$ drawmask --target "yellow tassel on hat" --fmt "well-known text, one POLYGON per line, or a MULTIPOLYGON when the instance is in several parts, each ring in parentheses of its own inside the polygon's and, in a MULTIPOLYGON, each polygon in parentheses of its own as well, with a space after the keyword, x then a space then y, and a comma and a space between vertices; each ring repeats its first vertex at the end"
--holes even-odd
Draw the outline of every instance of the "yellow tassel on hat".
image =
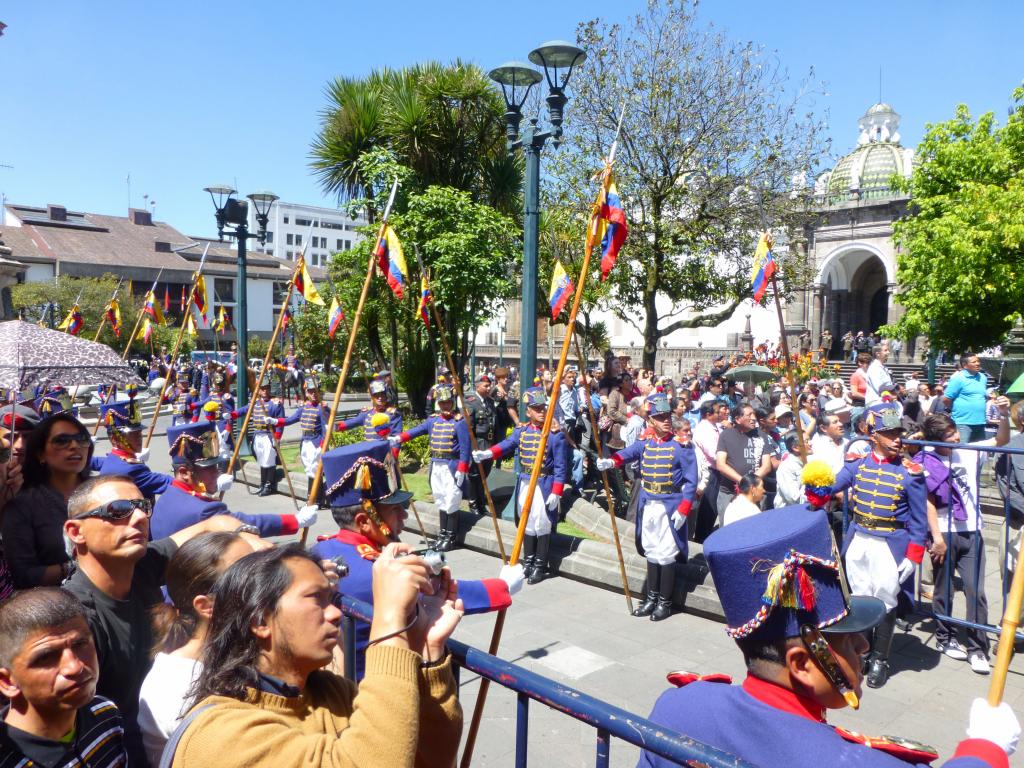
POLYGON ((370 470, 368 466, 364 464, 356 471, 355 482, 355 488, 366 491, 370 491, 372 484, 372 480, 370 470))

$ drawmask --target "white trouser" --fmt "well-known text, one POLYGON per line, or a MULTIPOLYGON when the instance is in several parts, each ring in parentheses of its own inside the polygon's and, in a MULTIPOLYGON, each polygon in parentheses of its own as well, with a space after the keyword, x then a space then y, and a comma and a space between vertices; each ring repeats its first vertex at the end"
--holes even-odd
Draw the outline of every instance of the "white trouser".
POLYGON ((302 440, 300 448, 300 458, 302 462, 305 474, 311 478, 315 476, 321 452, 319 441, 315 440, 302 440))
POLYGON ((648 501, 643 508, 641 536, 641 544, 645 552, 644 557, 649 561, 662 565, 667 565, 675 562, 676 557, 680 551, 672 534, 673 518, 678 519, 681 527, 683 520, 671 510, 667 510, 663 502, 657 501, 648 501))
POLYGON ((262 468, 271 468, 276 466, 276 452, 272 436, 267 432, 256 432, 253 436, 253 451, 258 465, 262 468))
MULTIPOLYGON (((535 489, 525 530, 526 535, 541 536, 550 534, 552 529, 551 521, 548 516, 545 504, 545 496, 539 485, 535 489)), ((521 516, 523 513, 523 509, 529 484, 528 480, 520 479, 517 492, 517 505, 521 516)))
POLYGON ((218 437, 220 449, 219 457, 222 459, 230 460, 232 454, 231 439, 231 432, 230 428, 219 429, 215 427, 218 433, 218 437))
POLYGON ((440 512, 452 513, 457 511, 463 497, 462 489, 457 485, 447 463, 440 461, 432 461, 430 469, 430 484, 435 503, 440 512))
POLYGON ((846 571, 851 593, 858 596, 873 596, 883 601, 890 612, 897 606, 897 596, 900 591, 897 564, 885 539, 856 531, 846 553, 845 560, 846 571))

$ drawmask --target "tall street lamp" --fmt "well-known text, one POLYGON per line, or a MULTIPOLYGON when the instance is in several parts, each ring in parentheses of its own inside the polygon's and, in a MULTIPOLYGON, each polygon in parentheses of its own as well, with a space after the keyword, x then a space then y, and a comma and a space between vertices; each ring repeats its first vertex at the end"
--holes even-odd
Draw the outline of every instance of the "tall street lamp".
POLYGON ((219 240, 223 240, 226 226, 230 225, 234 228, 227 231, 227 236, 236 238, 238 249, 238 263, 236 297, 236 310, 234 320, 238 350, 236 382, 236 402, 239 407, 248 404, 247 376, 248 362, 247 279, 247 241, 251 238, 257 238, 261 245, 265 244, 270 207, 278 198, 272 193, 264 191, 248 195, 255 209, 258 233, 248 232, 248 205, 245 201, 234 198, 236 190, 226 184, 204 188, 210 195, 214 205, 219 240))
MULTIPOLYGON (((573 44, 563 41, 550 41, 533 50, 528 57, 533 64, 543 67, 545 75, 529 64, 518 61, 510 61, 492 70, 488 76, 501 86, 506 107, 505 118, 509 153, 521 148, 525 156, 524 223, 522 305, 520 344, 520 379, 526 383, 532 382, 536 369, 537 298, 539 234, 539 191, 540 153, 549 137, 557 149, 561 139, 564 108, 568 100, 565 89, 574 67, 586 58, 585 52, 573 44), (546 99, 551 129, 539 131, 538 118, 530 118, 528 127, 520 134, 522 107, 532 87, 546 78, 550 90, 546 99)), ((525 401, 520 399, 520 416, 525 419, 525 401)))

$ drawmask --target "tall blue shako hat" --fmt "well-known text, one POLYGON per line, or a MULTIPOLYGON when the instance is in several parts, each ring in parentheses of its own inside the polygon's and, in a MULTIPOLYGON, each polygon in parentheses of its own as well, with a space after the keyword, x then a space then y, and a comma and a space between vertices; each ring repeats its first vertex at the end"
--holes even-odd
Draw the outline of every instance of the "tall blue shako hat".
POLYGON ((64 388, 60 386, 54 386, 48 390, 35 400, 35 408, 39 415, 43 418, 67 411, 71 411, 77 418, 77 413, 73 407, 71 399, 64 388))
POLYGON ((114 431, 125 432, 135 432, 143 430, 138 407, 133 400, 120 402, 104 404, 100 405, 100 417, 107 430, 108 434, 114 431))
POLYGON ((543 387, 539 386, 527 388, 523 393, 523 397, 524 403, 528 406, 546 406, 548 403, 548 397, 543 387))
POLYGON ((646 399, 648 407, 648 415, 658 415, 671 413, 671 405, 667 396, 659 392, 650 394, 646 399))
POLYGON ((170 455, 174 466, 189 464, 199 467, 210 467, 220 464, 220 450, 219 439, 215 424, 209 421, 199 421, 176 424, 168 427, 167 434, 170 455))
POLYGON ((412 498, 412 494, 398 488, 394 460, 388 441, 363 441, 355 444, 341 446, 323 454, 322 458, 325 493, 329 506, 338 507, 357 505, 370 506, 376 502, 388 504, 405 504, 412 498))

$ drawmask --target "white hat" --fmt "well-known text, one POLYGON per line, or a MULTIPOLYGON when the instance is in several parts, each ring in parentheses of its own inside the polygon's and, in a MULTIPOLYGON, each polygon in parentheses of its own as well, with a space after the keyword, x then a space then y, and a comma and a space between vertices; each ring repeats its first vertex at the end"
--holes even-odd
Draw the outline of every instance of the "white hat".
POLYGON ((792 409, 788 406, 780 404, 775 407, 774 411, 774 415, 777 419, 787 415, 792 416, 792 409))

